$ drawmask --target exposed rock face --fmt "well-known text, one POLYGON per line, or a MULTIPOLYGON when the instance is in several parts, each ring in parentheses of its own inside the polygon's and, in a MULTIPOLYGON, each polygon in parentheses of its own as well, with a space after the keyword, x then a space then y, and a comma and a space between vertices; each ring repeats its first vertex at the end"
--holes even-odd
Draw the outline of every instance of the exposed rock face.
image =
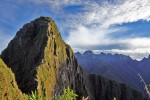
POLYGON ((0 100, 27 100, 27 95, 23 94, 22 93, 18 88, 17 84, 16 83, 14 75, 11 70, 11 69, 8 68, 2 60, 0 57, 0 100))
MULTIPOLYGON (((70 46, 65 43, 64 42, 61 37, 59 32, 54 22, 51 18, 45 17, 41 17, 27 24, 18 32, 17 33, 15 37, 9 44, 7 48, 3 51, 1 56, 4 61, 12 70, 15 73, 16 79, 20 89, 25 93, 29 93, 33 90, 38 90, 39 95, 42 97, 46 96, 46 99, 48 100, 61 93, 65 87, 69 86, 79 95, 78 99, 79 99, 83 96, 89 96, 91 100, 112 100, 112 97, 115 96, 120 98, 119 92, 123 90, 122 95, 126 95, 128 98, 132 98, 134 99, 126 99, 128 100, 143 100, 143 98, 141 94, 137 92, 136 92, 138 97, 135 99, 134 97, 134 93, 132 93, 126 94, 129 92, 124 90, 120 85, 116 89, 115 85, 113 88, 111 85, 116 84, 118 85, 118 83, 109 80, 106 82, 102 80, 104 79, 98 78, 100 76, 90 76, 79 66, 77 61, 70 46), (106 85, 108 90, 107 91, 103 90, 106 89, 104 85, 100 89, 100 84, 107 84, 106 85), (103 91, 103 92, 108 95, 98 95, 102 93, 97 91, 103 91), (103 99, 104 97, 102 96, 108 96, 111 98, 107 99, 103 99), (111 94, 111 92, 115 92, 116 95, 111 94), (96 90, 98 86, 100 90, 96 90), (95 84, 94 82, 99 82, 95 84)), ((127 87, 126 89, 130 89, 131 91, 135 91, 127 87)))
POLYGON ((90 82, 92 86, 92 88, 94 91, 94 96, 95 100, 113 100, 114 98, 114 97, 118 100, 143 100, 143 98, 142 94, 141 94, 138 92, 134 90, 127 85, 122 83, 119 83, 115 81, 110 80, 100 76, 97 76, 93 74, 94 75, 90 75, 90 82))

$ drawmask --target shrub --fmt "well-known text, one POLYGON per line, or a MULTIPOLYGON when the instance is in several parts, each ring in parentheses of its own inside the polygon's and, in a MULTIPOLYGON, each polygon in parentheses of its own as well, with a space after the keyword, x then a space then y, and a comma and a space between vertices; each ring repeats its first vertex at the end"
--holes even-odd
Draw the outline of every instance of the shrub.
POLYGON ((67 89, 64 90, 62 95, 61 95, 57 97, 56 96, 56 100, 76 100, 77 94, 75 94, 73 90, 71 90, 68 86, 67 89))
MULTIPOLYGON (((77 94, 75 94, 73 90, 71 90, 68 86, 67 89, 64 90, 62 95, 56 97, 55 99, 58 100, 76 100, 77 94)), ((31 95, 28 96, 28 100, 46 100, 46 97, 42 98, 38 95, 37 91, 33 92, 32 90, 31 95)))
POLYGON ((37 91, 33 92, 32 90, 31 95, 28 96, 28 100, 46 100, 46 97, 42 99, 38 94, 37 91))

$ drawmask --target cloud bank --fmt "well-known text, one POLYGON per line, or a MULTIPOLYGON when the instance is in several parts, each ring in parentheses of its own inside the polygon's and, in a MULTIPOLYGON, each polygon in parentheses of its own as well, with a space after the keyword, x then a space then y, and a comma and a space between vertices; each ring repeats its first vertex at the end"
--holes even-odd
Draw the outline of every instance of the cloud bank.
MULTIPOLYGON (((135 22, 139 20, 145 20, 149 21, 150 19, 150 10, 147 9, 150 9, 150 1, 148 0, 85 0, 87 1, 79 0, 15 0, 19 3, 28 2, 37 4, 42 5, 40 4, 47 5, 50 7, 50 10, 54 10, 56 13, 59 12, 64 12, 64 8, 70 6, 75 6, 79 5, 83 7, 79 8, 83 11, 75 14, 69 13, 67 13, 67 16, 64 16, 70 23, 75 22, 73 23, 87 25, 94 24, 96 23, 101 25, 104 27, 108 27, 111 25, 126 23, 131 22, 135 22), (58 10, 60 11, 57 11, 58 10)), ((65 19, 64 17, 63 19, 65 19)))
POLYGON ((146 37, 137 37, 131 38, 133 37, 123 38, 112 38, 111 35, 114 34, 118 34, 118 32, 126 31, 129 29, 124 27, 116 28, 102 29, 98 27, 92 27, 88 28, 83 26, 79 26, 78 29, 77 29, 70 31, 70 33, 67 39, 66 38, 66 42, 72 46, 74 50, 74 52, 81 51, 79 52, 83 52, 87 50, 91 50, 96 51, 95 53, 105 52, 106 53, 113 53, 113 54, 117 53, 122 54, 129 55, 134 59, 140 60, 145 57, 149 56, 150 52, 150 38, 146 37))

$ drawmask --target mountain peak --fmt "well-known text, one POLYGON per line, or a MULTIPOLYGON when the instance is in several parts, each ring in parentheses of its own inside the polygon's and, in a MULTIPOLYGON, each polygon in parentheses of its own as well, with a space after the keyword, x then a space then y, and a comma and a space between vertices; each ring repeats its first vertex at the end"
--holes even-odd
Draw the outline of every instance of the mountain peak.
POLYGON ((39 29, 41 32, 43 28, 43 31, 45 29, 49 31, 51 31, 53 27, 53 23, 55 28, 56 27, 55 22, 51 19, 53 18, 47 17, 40 17, 34 20, 29 23, 25 24, 22 29, 19 29, 21 30, 17 32, 17 36, 20 32, 20 31, 24 33, 33 33, 30 31, 34 30, 33 34, 34 33, 38 33, 39 29))
POLYGON ((93 55, 94 53, 90 50, 86 51, 82 54, 87 55, 93 55))
MULTIPOLYGON (((37 77, 41 75, 37 75, 38 71, 38 69, 42 68, 41 66, 46 63, 47 67, 50 71, 55 69, 52 69, 54 68, 49 69, 50 67, 48 66, 53 66, 53 67, 57 66, 58 69, 59 62, 60 63, 64 63, 62 62, 66 60, 68 53, 71 58, 72 54, 70 47, 66 44, 63 41, 55 23, 51 18, 47 17, 40 17, 23 26, 23 28, 18 31, 14 39, 12 40, 11 41, 6 49, 2 52, 1 56, 4 61, 12 70, 15 74, 17 83, 18 83, 19 87, 24 93, 28 93, 32 91, 30 90, 36 90, 38 85, 36 79, 35 81, 35 77, 37 77)), ((53 74, 55 73, 57 72, 53 72, 53 74)))
POLYGON ((38 18, 34 20, 39 20, 48 21, 48 22, 52 20, 52 18, 45 16, 41 16, 38 18))
POLYGON ((74 53, 77 55, 81 55, 81 53, 79 52, 74 53))
POLYGON ((62 39, 60 34, 55 23, 51 18, 45 17, 40 17, 23 26, 23 28, 19 31, 17 33, 15 37, 9 44, 7 48, 2 52, 1 56, 3 60, 12 70, 15 75, 18 86, 24 94, 25 93, 31 93, 31 91, 33 91, 37 90, 39 94, 42 98, 46 96, 49 100, 53 95, 53 94, 58 95, 63 91, 63 89, 69 86, 75 90, 80 95, 87 95, 87 91, 85 89, 85 83, 83 79, 80 77, 84 77, 83 74, 82 70, 78 64, 76 59, 70 46, 65 43, 62 39), (76 82, 80 82, 80 84, 78 84, 73 80, 79 80, 76 82))
POLYGON ((100 55, 106 55, 106 53, 102 52, 100 52, 100 55))
POLYGON ((150 54, 149 56, 146 58, 150 58, 150 54))

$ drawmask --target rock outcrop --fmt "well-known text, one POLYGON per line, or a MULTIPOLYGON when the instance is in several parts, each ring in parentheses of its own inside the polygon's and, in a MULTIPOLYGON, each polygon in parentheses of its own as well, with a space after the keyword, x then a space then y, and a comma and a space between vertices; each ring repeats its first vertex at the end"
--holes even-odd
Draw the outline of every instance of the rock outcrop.
POLYGON ((31 91, 38 90, 38 94, 42 97, 46 97, 47 100, 49 100, 62 93, 63 89, 69 86, 78 94, 78 100, 80 100, 82 96, 89 96, 90 100, 113 100, 111 99, 115 96, 118 98, 123 97, 130 98, 125 100, 143 100, 143 96, 140 93, 136 92, 137 98, 134 98, 135 94, 134 95, 134 90, 124 85, 124 87, 120 85, 120 84, 113 81, 108 80, 107 82, 97 76, 89 75, 79 66, 77 61, 72 50, 69 45, 68 45, 63 41, 54 21, 50 18, 46 17, 41 17, 23 26, 23 28, 18 31, 15 37, 9 44, 7 48, 2 52, 1 56, 4 61, 7 65, 9 67, 10 67, 15 74, 17 83, 19 87, 22 91, 24 93, 30 93, 31 91), (108 95, 104 95, 97 91, 103 91, 103 93, 108 95), (115 92, 116 95, 111 94, 113 93, 111 92, 115 92), (118 87, 116 86, 115 88, 115 84, 119 85, 118 87), (127 90, 123 90, 125 89, 129 89, 129 91, 127 90), (105 85, 100 85, 100 84, 104 84, 105 85), (111 86, 114 85, 113 87, 111 86))
POLYGON ((115 81, 111 80, 108 79, 98 75, 91 74, 90 77, 90 81, 92 88, 94 91, 94 96, 95 100, 113 100, 115 98, 118 100, 144 100, 144 99, 141 93, 133 89, 127 85, 123 83, 119 83, 115 81))
POLYGON ((12 72, 10 68, 8 68, 2 60, 0 57, 0 100, 27 100, 27 98, 28 96, 24 94, 22 94, 22 93, 18 88, 17 84, 15 80, 14 74, 12 72))

